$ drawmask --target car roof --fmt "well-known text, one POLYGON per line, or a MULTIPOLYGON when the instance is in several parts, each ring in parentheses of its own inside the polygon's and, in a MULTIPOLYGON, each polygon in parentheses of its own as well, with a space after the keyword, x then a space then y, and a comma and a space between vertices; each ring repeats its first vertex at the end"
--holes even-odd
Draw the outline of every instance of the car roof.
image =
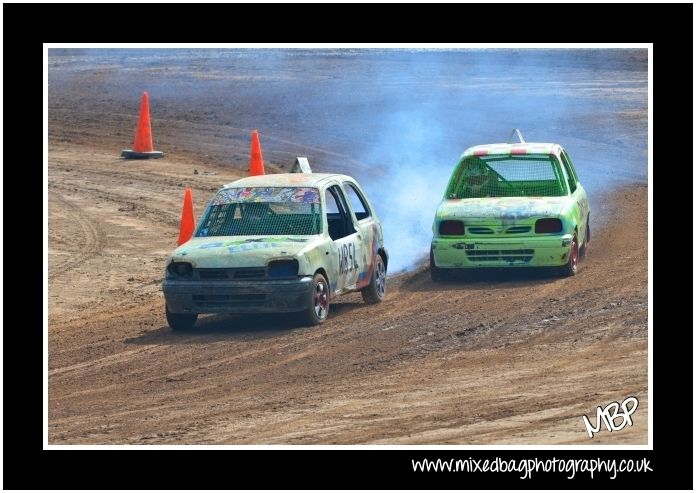
POLYGON ((522 154, 552 154, 559 156, 562 149, 560 145, 552 143, 541 143, 531 142, 529 143, 500 143, 474 146, 469 148, 462 154, 462 158, 474 155, 499 155, 522 154))
POLYGON ((355 181, 350 177, 342 174, 322 173, 280 173, 278 174, 273 174, 252 176, 244 178, 225 184, 222 188, 259 187, 313 187, 320 188, 327 182, 332 179, 340 181, 350 180, 355 181))

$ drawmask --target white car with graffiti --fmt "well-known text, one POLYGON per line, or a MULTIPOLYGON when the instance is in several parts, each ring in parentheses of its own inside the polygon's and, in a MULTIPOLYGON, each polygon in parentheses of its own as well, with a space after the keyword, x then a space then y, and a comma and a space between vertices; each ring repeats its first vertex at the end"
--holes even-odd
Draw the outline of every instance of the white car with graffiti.
POLYGON ((373 207, 356 181, 344 174, 276 174, 249 177, 227 184, 215 194, 206 209, 193 237, 174 251, 167 260, 163 285, 167 321, 174 330, 192 329, 200 313, 249 313, 300 312, 308 325, 320 324, 326 320, 332 297, 359 290, 367 303, 380 303, 385 296, 388 255, 383 242, 382 227, 373 207))

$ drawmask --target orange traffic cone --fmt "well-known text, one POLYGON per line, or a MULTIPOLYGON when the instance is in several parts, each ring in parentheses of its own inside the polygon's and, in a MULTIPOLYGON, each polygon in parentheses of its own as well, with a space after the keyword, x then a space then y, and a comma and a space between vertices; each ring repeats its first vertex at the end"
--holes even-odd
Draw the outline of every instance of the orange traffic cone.
POLYGON ((179 246, 191 239, 195 229, 195 221, 193 212, 192 197, 192 193, 190 188, 186 188, 185 192, 183 208, 180 223, 180 230, 177 245, 179 246))
POLYGON ((122 151, 121 157, 128 159, 136 159, 159 158, 163 157, 162 151, 154 151, 153 146, 149 110, 148 93, 144 92, 142 98, 140 114, 136 130, 134 142, 132 150, 128 149, 122 151))
POLYGON ((265 174, 262 153, 258 134, 258 130, 253 130, 251 136, 251 148, 250 159, 249 172, 250 176, 263 175, 265 174))

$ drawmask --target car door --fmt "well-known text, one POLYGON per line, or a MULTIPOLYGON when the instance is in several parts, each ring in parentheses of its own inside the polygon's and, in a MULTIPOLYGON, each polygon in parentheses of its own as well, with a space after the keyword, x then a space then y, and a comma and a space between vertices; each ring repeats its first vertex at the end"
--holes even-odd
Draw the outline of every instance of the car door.
POLYGON ((359 274, 361 270, 362 256, 362 240, 361 235, 357 229, 351 212, 347 205, 343 191, 338 184, 333 184, 324 191, 329 235, 332 241, 330 248, 330 266, 329 281, 332 292, 336 294, 356 288, 359 274))
POLYGON ((570 190, 574 205, 577 209, 577 214, 578 240, 581 245, 584 244, 586 236, 586 230, 589 218, 589 205, 584 188, 579 183, 577 175, 570 159, 565 150, 562 150, 560 155, 562 164, 567 178, 567 182, 570 190))
POLYGON ((376 217, 364 195, 361 189, 357 184, 350 181, 344 181, 342 184, 348 204, 354 217, 359 235, 360 244, 362 255, 359 262, 360 268, 357 283, 357 288, 360 289, 367 286, 371 281, 375 258, 379 248, 379 238, 377 232, 378 223, 377 225, 376 217))

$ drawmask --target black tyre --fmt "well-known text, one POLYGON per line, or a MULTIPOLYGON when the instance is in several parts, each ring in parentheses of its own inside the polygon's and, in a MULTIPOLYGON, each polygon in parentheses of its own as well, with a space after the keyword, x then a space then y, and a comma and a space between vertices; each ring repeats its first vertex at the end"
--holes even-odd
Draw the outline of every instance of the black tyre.
POLYGON ((591 233, 590 232, 589 216, 588 215, 585 231, 585 237, 582 245, 579 250, 580 258, 584 259, 585 258, 587 257, 587 250, 589 245, 591 233))
POLYGON ((445 278, 445 273, 442 268, 438 268, 435 264, 433 251, 431 247, 430 256, 430 270, 431 280, 435 282, 443 281, 445 278))
POLYGON ((172 329, 176 331, 180 331, 191 330, 194 326, 198 318, 198 314, 178 313, 170 312, 167 305, 165 305, 165 309, 166 317, 168 324, 172 329))
POLYGON ((572 239, 568 262, 560 268, 560 274, 563 276, 572 276, 576 275, 578 267, 579 249, 576 235, 574 235, 572 239))
POLYGON ((386 267, 383 259, 381 255, 377 254, 375 260, 375 265, 370 283, 367 287, 361 290, 361 293, 364 301, 369 304, 376 304, 382 302, 386 294, 386 267))
POLYGON ((302 313, 304 321, 307 325, 317 325, 322 323, 328 318, 330 299, 329 286, 327 280, 320 272, 314 275, 312 283, 312 289, 310 293, 311 299, 308 308, 302 313))

